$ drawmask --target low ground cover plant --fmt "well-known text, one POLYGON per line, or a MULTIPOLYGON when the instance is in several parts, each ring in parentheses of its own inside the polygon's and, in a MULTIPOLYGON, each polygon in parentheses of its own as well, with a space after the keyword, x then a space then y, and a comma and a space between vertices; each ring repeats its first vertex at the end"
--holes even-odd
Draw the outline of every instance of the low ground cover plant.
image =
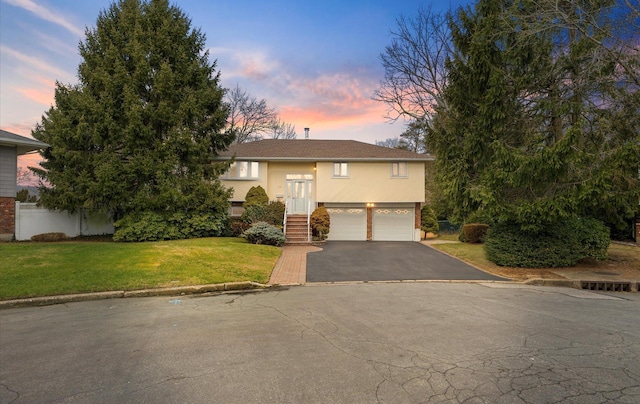
POLYGON ((282 231, 277 227, 265 222, 258 222, 254 224, 247 230, 243 233, 243 237, 253 244, 263 244, 277 246, 282 246, 285 242, 285 237, 282 231))

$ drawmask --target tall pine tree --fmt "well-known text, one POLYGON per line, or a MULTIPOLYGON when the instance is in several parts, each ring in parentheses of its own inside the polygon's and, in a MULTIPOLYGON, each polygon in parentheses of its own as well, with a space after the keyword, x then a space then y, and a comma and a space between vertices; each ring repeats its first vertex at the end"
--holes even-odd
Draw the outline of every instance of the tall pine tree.
POLYGON ((523 230, 537 232, 554 222, 574 216, 591 216, 614 223, 632 215, 637 207, 640 190, 637 174, 640 151, 638 71, 638 53, 630 48, 624 49, 607 20, 613 13, 611 0, 588 1, 570 0, 560 3, 549 1, 478 0, 473 8, 462 9, 450 22, 455 51, 448 65, 448 85, 428 140, 437 157, 439 181, 459 221, 480 209, 498 221, 516 222, 523 230))
POLYGON ((219 217, 225 214, 229 193, 216 181, 222 167, 211 164, 211 157, 231 144, 232 136, 223 132, 227 113, 216 67, 205 50, 205 35, 198 29, 194 29, 185 13, 167 0, 121 0, 99 13, 95 28, 86 29, 86 39, 78 45, 82 61, 78 69, 79 83, 75 85, 56 84, 55 105, 44 116, 32 133, 34 137, 52 146, 41 153, 45 161, 36 173, 52 187, 41 189, 41 201, 45 206, 73 211, 80 208, 109 211, 117 218, 145 211, 160 213, 183 212, 188 216, 203 213, 219 217))

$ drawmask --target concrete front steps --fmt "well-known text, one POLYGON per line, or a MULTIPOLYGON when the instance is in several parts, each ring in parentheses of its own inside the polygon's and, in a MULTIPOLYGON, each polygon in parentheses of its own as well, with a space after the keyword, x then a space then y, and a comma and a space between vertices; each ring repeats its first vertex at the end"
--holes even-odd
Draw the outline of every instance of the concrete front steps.
POLYGON ((310 239, 308 235, 308 230, 307 215, 288 215, 287 217, 286 232, 285 236, 287 245, 311 245, 310 239))

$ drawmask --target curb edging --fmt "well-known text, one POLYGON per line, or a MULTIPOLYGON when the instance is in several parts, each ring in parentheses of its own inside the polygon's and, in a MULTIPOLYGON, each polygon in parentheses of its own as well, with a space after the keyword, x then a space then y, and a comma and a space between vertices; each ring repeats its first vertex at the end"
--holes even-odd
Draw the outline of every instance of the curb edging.
POLYGON ((173 287, 165 288, 157 288, 128 291, 113 291, 49 296, 8 300, 0 301, 0 310, 12 308, 43 306, 75 302, 123 298, 142 297, 165 296, 190 295, 219 292, 220 293, 247 290, 266 289, 272 286, 246 280, 245 282, 233 282, 218 284, 173 287))

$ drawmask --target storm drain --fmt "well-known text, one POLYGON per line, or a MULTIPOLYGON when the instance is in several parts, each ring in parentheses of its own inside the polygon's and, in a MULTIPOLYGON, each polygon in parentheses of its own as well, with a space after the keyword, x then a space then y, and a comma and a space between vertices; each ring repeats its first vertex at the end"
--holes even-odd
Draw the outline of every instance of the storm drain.
POLYGON ((614 282, 592 281, 584 281, 580 283, 583 290, 601 291, 616 292, 636 292, 638 291, 637 287, 635 283, 627 282, 614 282))

